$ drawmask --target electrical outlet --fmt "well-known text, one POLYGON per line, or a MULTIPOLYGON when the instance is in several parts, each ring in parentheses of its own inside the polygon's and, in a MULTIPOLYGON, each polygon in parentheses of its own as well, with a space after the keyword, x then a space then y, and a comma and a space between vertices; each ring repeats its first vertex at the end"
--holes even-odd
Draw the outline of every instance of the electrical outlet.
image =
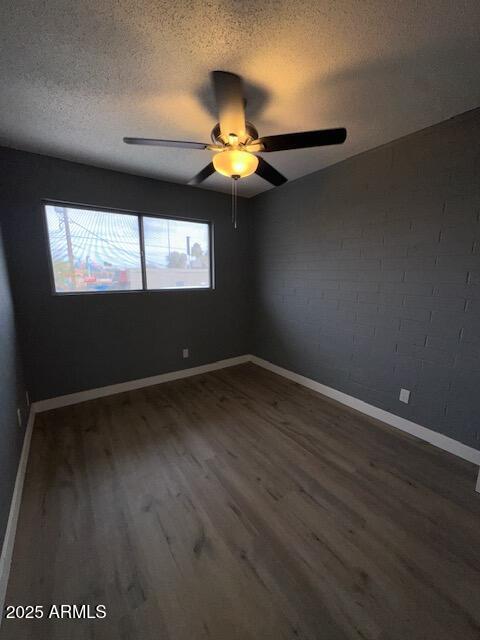
POLYGON ((188 348, 184 348, 182 352, 183 359, 185 359, 189 358, 189 350, 188 348))
POLYGON ((21 409, 19 408, 17 408, 17 418, 18 426, 21 427, 22 425, 22 420, 21 409))
POLYGON ((405 389, 401 389, 399 398, 401 402, 403 402, 407 404, 409 403, 410 393, 410 391, 405 389))

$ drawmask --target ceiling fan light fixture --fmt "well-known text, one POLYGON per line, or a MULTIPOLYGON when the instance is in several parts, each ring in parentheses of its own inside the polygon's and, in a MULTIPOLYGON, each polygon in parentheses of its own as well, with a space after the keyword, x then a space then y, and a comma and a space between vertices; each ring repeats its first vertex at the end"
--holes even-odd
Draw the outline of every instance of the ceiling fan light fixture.
POLYGON ((243 178, 255 173, 258 166, 258 158, 250 152, 237 149, 228 149, 218 153, 213 156, 213 164, 216 171, 230 178, 234 176, 243 178))

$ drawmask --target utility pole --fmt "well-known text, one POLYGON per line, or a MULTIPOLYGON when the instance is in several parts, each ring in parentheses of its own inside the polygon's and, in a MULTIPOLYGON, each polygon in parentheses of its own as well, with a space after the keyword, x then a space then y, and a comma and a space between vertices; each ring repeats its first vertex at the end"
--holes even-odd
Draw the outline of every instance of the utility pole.
POLYGON ((74 260, 73 250, 72 245, 70 228, 68 215, 67 208, 63 207, 57 207, 56 205, 55 210, 57 214, 62 215, 65 232, 67 247, 67 251, 70 270, 72 281, 75 289, 76 287, 76 282, 74 260))

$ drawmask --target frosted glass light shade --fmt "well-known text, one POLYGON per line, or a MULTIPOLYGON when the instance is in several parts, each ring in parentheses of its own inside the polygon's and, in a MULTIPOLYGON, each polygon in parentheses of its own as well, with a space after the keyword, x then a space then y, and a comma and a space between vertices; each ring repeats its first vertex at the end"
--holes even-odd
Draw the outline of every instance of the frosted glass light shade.
POLYGON ((218 153, 213 156, 213 163, 216 171, 228 177, 238 176, 241 178, 248 176, 254 173, 258 166, 258 158, 254 155, 248 152, 236 149, 232 150, 228 149, 218 153))

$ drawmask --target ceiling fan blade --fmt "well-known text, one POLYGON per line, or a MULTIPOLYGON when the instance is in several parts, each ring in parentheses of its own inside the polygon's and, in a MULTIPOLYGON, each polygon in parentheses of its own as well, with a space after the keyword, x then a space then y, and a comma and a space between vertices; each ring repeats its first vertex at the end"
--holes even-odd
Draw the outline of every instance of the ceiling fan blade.
POLYGON ((287 178, 284 176, 271 165, 261 157, 258 157, 258 166, 255 173, 261 177, 275 186, 279 186, 287 182, 287 178))
POLYGON ((208 145, 204 143, 185 141, 181 141, 157 139, 141 138, 124 137, 123 140, 125 143, 135 145, 158 146, 179 148, 196 149, 204 150, 208 148, 208 145))
POLYGON ((226 143, 228 140, 228 135, 232 133, 241 138, 246 135, 245 118, 245 101, 243 91, 243 83, 241 77, 235 74, 223 71, 213 71, 211 75, 218 111, 221 135, 226 143))
POLYGON ((212 162, 211 162, 206 166, 187 183, 190 185, 198 185, 206 179, 216 171, 212 162))
MULTIPOLYGON (((313 147, 338 144, 342 144, 346 140, 347 132, 345 128, 330 129, 284 134, 262 137, 258 141, 263 148, 262 150, 266 152, 271 152, 313 147)), ((251 144, 255 145, 256 141, 251 144)))

